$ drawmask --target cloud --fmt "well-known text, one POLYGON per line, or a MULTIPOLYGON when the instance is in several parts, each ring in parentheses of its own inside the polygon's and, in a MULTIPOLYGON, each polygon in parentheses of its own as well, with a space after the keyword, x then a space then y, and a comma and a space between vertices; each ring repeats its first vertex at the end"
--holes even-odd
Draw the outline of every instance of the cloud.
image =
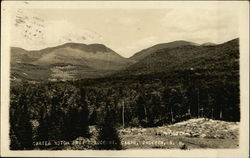
POLYGON ((118 19, 118 23, 119 23, 123 25, 132 25, 138 22, 138 19, 135 19, 131 17, 123 17, 118 19))
POLYGON ((39 49, 51 46, 55 46, 67 42, 79 42, 87 44, 94 43, 102 43, 113 49, 123 56, 128 57, 141 50, 159 43, 165 43, 177 40, 185 40, 198 43, 210 42, 221 43, 234 38, 238 36, 238 23, 237 10, 213 7, 202 8, 194 7, 171 7, 167 8, 161 8, 145 9, 141 8, 117 9, 70 9, 38 9, 30 11, 24 10, 14 14, 18 14, 18 19, 13 20, 13 41, 12 39, 13 46, 18 46, 27 49, 39 49), (33 21, 39 24, 38 25, 34 25, 28 30, 29 36, 24 38, 26 24, 30 25, 33 21), (41 34, 35 34, 37 29, 43 33, 41 34), (43 20, 39 22, 39 20, 32 17, 36 17, 43 20), (27 15, 30 20, 24 19, 27 15), (18 26, 15 26, 16 21, 18 26), (45 26, 40 28, 40 25, 45 26), (19 16, 21 14, 25 16, 19 16))
POLYGON ((170 12, 166 14, 162 19, 162 28, 168 32, 168 36, 171 37, 186 39, 190 40, 194 42, 199 42, 199 43, 211 41, 216 42, 224 41, 229 40, 238 35, 238 19, 237 12, 230 10, 223 10, 215 8, 202 9, 196 8, 184 8, 180 9, 174 9, 170 12))
POLYGON ((16 34, 15 33, 16 39, 17 40, 12 40, 12 44, 23 48, 31 50, 36 49, 42 49, 42 48, 54 46, 69 42, 83 43, 87 44, 94 43, 103 43, 103 37, 98 33, 97 32, 90 29, 84 28, 80 28, 74 24, 69 21, 65 20, 47 20, 42 23, 43 27, 42 28, 34 25, 34 24, 29 22, 26 20, 25 24, 22 26, 14 27, 13 29, 16 34), (26 28, 26 25, 30 27, 31 28, 26 28))
POLYGON ((152 37, 143 38, 136 41, 132 42, 126 47, 125 47, 120 51, 125 52, 127 53, 124 53, 125 58, 126 57, 129 57, 133 55, 135 53, 141 50, 152 46, 159 43, 159 38, 155 36, 150 36, 152 37))

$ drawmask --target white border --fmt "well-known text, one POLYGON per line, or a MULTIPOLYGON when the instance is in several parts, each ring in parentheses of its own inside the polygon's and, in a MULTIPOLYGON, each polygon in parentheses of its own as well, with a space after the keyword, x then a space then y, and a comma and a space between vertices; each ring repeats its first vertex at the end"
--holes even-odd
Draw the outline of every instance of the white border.
POLYGON ((136 157, 200 157, 248 157, 249 141, 249 66, 249 5, 247 1, 233 2, 221 2, 215 1, 211 2, 191 1, 180 1, 176 2, 170 1, 158 1, 154 2, 150 1, 106 1, 108 2, 100 1, 71 2, 63 1, 52 1, 48 2, 40 1, 39 2, 29 1, 29 6, 22 2, 9 2, 3 1, 1 9, 1 51, 1 156, 26 156, 51 157, 55 156, 60 157, 65 156, 69 157, 72 156, 76 157, 80 156, 97 157, 101 156, 104 157, 127 157, 131 156, 136 157), (198 149, 185 151, 179 150, 163 150, 159 149, 141 150, 104 151, 88 150, 90 151, 80 151, 76 150, 72 151, 38 151, 34 150, 30 151, 10 151, 9 148, 8 134, 9 130, 9 111, 8 113, 9 105, 9 54, 9 44, 8 46, 10 35, 9 26, 9 17, 10 9, 15 7, 20 8, 20 7, 27 8, 105 8, 162 8, 167 7, 169 8, 178 6, 179 7, 200 7, 200 5, 205 3, 207 7, 224 6, 231 7, 235 7, 239 8, 239 20, 240 28, 239 26, 240 38, 240 72, 241 112, 240 135, 240 149, 208 149, 204 150, 198 149))

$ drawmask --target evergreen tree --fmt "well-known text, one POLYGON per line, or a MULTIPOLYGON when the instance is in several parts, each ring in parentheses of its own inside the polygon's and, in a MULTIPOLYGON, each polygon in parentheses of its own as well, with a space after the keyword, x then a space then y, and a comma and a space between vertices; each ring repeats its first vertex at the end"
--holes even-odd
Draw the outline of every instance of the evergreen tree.
POLYGON ((21 146, 11 126, 10 131, 10 141, 11 139, 10 144, 10 150, 16 150, 21 149, 21 146))
POLYGON ((138 98, 136 104, 136 112, 140 122, 140 125, 145 126, 146 126, 147 122, 147 114, 146 103, 143 96, 142 95, 144 94, 141 94, 138 98))
POLYGON ((48 139, 48 122, 47 118, 48 120, 47 115, 45 109, 42 109, 40 113, 39 125, 37 130, 38 134, 38 140, 41 141, 47 141, 48 139))
POLYGON ((78 114, 79 114, 79 122, 78 124, 79 128, 79 132, 78 136, 87 137, 87 138, 90 137, 89 128, 88 114, 88 110, 87 106, 82 107, 84 108, 80 107, 78 114))
POLYGON ((79 136, 79 125, 78 120, 79 122, 79 116, 78 112, 76 108, 70 108, 67 114, 65 122, 65 129, 64 138, 67 140, 71 141, 75 139, 79 136))
POLYGON ((33 141, 32 126, 30 122, 29 114, 27 108, 27 106, 24 102, 22 109, 22 114, 21 112, 19 120, 17 126, 17 127, 15 132, 21 148, 19 149, 24 149, 28 150, 33 149, 33 141))
POLYGON ((122 148, 119 136, 117 131, 115 127, 115 123, 114 120, 115 114, 114 110, 112 110, 108 108, 104 117, 104 122, 103 122, 98 125, 99 131, 98 140, 99 144, 97 146, 98 149, 113 150, 121 150, 122 148))
POLYGON ((79 130, 79 136, 85 137, 89 137, 90 136, 89 129, 89 111, 88 106, 86 100, 86 92, 84 88, 81 88, 80 91, 80 103, 78 103, 80 106, 78 114, 79 112, 79 124, 78 122, 79 130))
POLYGON ((62 140, 63 138, 64 123, 63 120, 63 113, 58 106, 57 108, 56 105, 52 105, 51 110, 51 111, 47 117, 46 122, 48 123, 46 123, 48 127, 48 139, 51 140, 55 141, 56 140, 62 140))

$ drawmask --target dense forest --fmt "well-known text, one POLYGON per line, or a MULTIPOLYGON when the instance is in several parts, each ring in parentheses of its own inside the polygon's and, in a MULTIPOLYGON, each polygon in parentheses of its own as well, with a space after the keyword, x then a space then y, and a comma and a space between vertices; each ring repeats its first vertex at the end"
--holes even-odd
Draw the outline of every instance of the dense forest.
MULTIPOLYGON (((219 50, 227 50, 228 54, 222 58, 222 56, 206 58, 191 66, 186 65, 182 63, 177 66, 175 65, 163 71, 153 71, 150 73, 133 75, 128 73, 121 73, 101 78, 51 82, 47 81, 34 83, 28 82, 18 82, 12 81, 10 89, 10 137, 11 141, 10 148, 14 150, 30 149, 34 148, 33 141, 54 141, 59 140, 72 141, 79 137, 89 138, 91 135, 89 131, 89 126, 94 125, 98 127, 100 140, 110 140, 115 141, 117 145, 113 146, 97 145, 96 149, 121 149, 116 129, 123 127, 134 127, 139 126, 144 128, 170 124, 193 118, 199 118, 201 117, 229 121, 240 121, 240 101, 239 78, 239 58, 238 47, 225 47, 223 44, 219 50)), ((217 49, 211 46, 202 49, 205 51, 217 49)), ((164 53, 163 49, 158 53, 164 53)))
POLYGON ((62 82, 52 82, 35 84, 25 83, 11 87, 11 105, 10 110, 11 134, 13 150, 21 147, 27 149, 33 143, 25 140, 73 140, 80 136, 89 137, 88 128, 89 125, 100 125, 105 123, 104 115, 108 112, 107 108, 112 109, 112 119, 114 122, 114 127, 129 126, 139 126, 146 127, 159 126, 185 120, 190 118, 203 117, 231 121, 239 121, 240 117, 239 100, 239 83, 235 83, 230 80, 211 80, 205 77, 199 76, 197 72, 188 77, 183 73, 178 72, 172 79, 159 74, 160 78, 156 78, 157 75, 151 76, 141 76, 128 79, 124 78, 109 78, 107 82, 105 79, 85 80, 62 82), (34 131, 31 124, 35 121, 39 123, 38 128, 34 131), (189 79, 185 80, 180 77, 186 77, 189 79), (18 144, 24 142, 29 144, 18 144))

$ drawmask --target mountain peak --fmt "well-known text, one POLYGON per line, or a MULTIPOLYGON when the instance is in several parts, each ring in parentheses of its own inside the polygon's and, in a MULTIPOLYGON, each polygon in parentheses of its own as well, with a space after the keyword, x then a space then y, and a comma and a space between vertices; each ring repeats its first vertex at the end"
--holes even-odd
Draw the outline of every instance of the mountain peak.
POLYGON ((176 40, 176 41, 165 43, 166 44, 174 44, 172 43, 179 44, 183 44, 194 45, 198 45, 196 43, 183 40, 176 40))
POLYGON ((86 46, 88 45, 82 43, 78 43, 68 42, 70 43, 65 43, 60 46, 73 47, 86 46))
POLYGON ((96 44, 88 44, 88 45, 83 43, 79 43, 69 42, 70 43, 65 43, 57 46, 45 48, 45 49, 38 50, 34 50, 32 51, 47 53, 60 48, 67 48, 78 49, 85 52, 90 52, 95 53, 100 52, 104 53, 109 52, 114 52, 114 51, 102 44, 94 43, 96 44))
POLYGON ((96 51, 105 52, 113 51, 107 47, 106 46, 102 44, 94 43, 95 44, 90 44, 88 45, 92 51, 96 51))
POLYGON ((183 46, 192 45, 196 46, 199 45, 195 43, 182 40, 179 40, 171 42, 167 43, 164 43, 158 44, 146 49, 144 49, 136 53, 131 57, 129 58, 135 61, 138 61, 148 56, 158 50, 163 49, 170 48, 174 48, 183 46))
POLYGON ((78 49, 89 52, 95 52, 93 53, 100 52, 108 52, 113 51, 105 46, 106 45, 96 43, 92 44, 88 44, 87 46, 87 44, 79 43, 66 43, 60 46, 57 47, 68 47, 76 49, 78 49))
POLYGON ((201 44, 201 46, 215 46, 216 44, 211 42, 208 42, 201 44))

